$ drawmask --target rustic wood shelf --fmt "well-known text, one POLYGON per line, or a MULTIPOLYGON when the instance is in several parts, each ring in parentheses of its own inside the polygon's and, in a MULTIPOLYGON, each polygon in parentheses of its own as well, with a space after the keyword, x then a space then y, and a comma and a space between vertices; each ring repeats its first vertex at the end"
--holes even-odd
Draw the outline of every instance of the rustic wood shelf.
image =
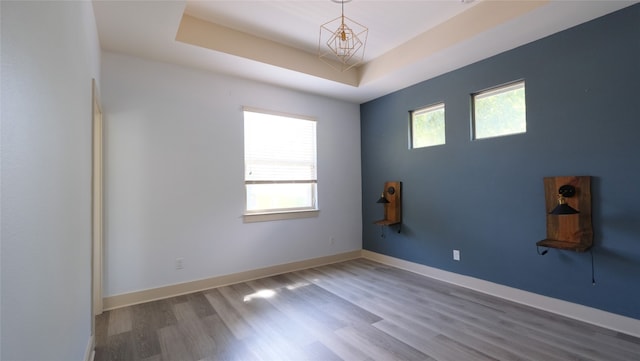
POLYGON ((390 220, 382 219, 384 220, 378 220, 374 222, 374 224, 384 226, 389 226, 398 224, 402 223, 400 221, 390 220))
POLYGON ((538 241, 535 245, 542 247, 553 248, 565 250, 571 250, 577 252, 585 252, 590 249, 592 245, 588 244, 572 242, 550 239, 543 239, 545 240, 538 241))

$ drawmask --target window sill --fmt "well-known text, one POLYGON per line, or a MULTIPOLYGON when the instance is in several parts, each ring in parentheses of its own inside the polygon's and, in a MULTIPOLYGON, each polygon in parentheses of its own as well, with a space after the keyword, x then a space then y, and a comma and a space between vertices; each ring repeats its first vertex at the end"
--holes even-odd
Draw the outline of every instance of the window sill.
POLYGON ((319 214, 319 210, 308 210, 304 211, 297 211, 281 212, 265 213, 243 214, 243 222, 246 223, 273 221, 293 219, 310 218, 317 217, 319 214))

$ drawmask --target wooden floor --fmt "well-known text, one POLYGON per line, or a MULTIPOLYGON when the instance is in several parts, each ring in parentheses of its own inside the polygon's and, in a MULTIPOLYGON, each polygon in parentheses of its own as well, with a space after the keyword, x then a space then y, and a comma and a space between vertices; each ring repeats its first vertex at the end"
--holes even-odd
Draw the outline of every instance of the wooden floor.
POLYGON ((279 360, 545 360, 640 360, 640 339, 534 309, 367 260, 360 259, 291 273, 110 311, 98 316, 96 326, 96 361, 113 360, 279 360))

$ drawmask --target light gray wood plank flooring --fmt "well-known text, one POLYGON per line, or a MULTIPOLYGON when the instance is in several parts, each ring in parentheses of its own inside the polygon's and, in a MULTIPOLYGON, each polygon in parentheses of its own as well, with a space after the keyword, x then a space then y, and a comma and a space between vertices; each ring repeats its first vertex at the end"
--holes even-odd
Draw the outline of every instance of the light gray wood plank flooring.
POLYGON ((564 360, 625 361, 640 360, 640 339, 442 282, 364 259, 350 261, 299 271, 105 312, 96 319, 96 361, 261 360, 454 360, 564 360))

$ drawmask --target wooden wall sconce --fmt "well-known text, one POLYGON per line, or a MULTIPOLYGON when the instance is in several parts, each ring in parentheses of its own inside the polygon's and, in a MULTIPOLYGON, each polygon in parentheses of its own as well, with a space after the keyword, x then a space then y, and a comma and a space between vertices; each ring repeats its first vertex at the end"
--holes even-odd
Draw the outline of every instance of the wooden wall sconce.
MULTIPOLYGON (((384 219, 376 221, 373 224, 384 226, 400 225, 402 221, 401 206, 401 182, 397 181, 392 181, 388 182, 385 182, 384 190, 382 193, 380 199, 376 202, 384 204, 384 219)), ((400 226, 398 229, 398 233, 400 233, 400 226)))
MULTIPOLYGON (((590 176, 567 176, 565 177, 544 177, 545 201, 547 212, 546 218, 547 238, 536 243, 540 247, 554 248, 579 252, 585 252, 593 246, 593 235, 591 213, 591 203, 590 176)), ((546 254, 546 250, 541 253, 546 254)))

